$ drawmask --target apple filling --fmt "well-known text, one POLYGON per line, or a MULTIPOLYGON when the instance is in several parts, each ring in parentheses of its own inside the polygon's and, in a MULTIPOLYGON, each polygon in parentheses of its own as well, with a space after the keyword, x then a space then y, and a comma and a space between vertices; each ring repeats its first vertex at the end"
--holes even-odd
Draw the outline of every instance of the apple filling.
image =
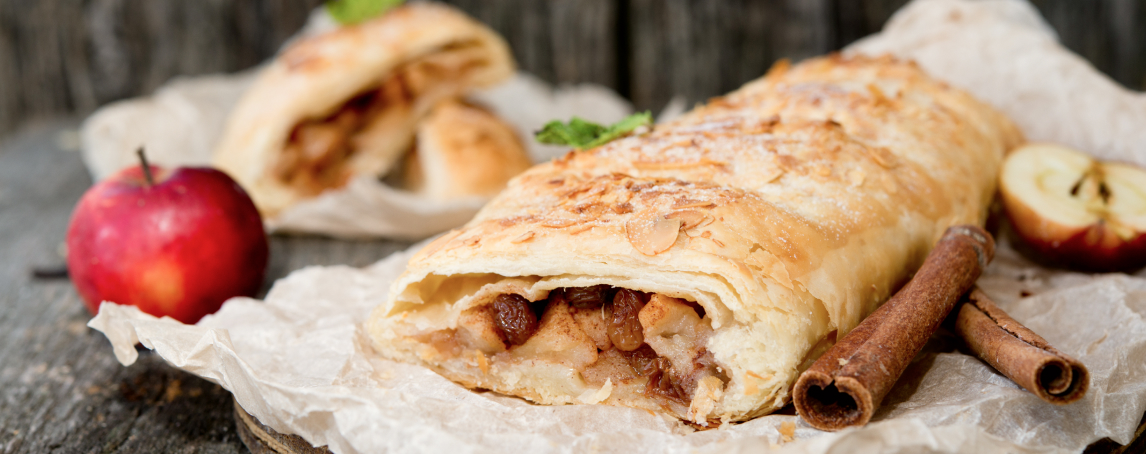
POLYGON ((315 195, 326 189, 343 186, 350 178, 349 161, 364 150, 396 157, 412 145, 412 133, 400 133, 412 129, 414 122, 439 100, 460 95, 468 74, 486 64, 478 46, 472 43, 463 43, 445 47, 424 57, 402 64, 389 73, 379 84, 348 100, 327 116, 302 120, 293 127, 273 169, 275 178, 307 195, 315 195))
POLYGON ((650 399, 679 414, 700 415, 696 422, 702 422, 715 403, 712 397, 722 394, 728 378, 705 347, 712 330, 702 307, 688 300, 604 285, 589 287, 560 288, 550 291, 545 299, 532 302, 515 293, 498 294, 490 303, 466 309, 459 317, 456 329, 437 332, 425 339, 440 355, 456 356, 476 350, 483 354, 483 360, 495 365, 539 361, 563 366, 578 372, 586 385, 599 388, 610 385, 621 392, 650 399), (709 396, 699 404, 708 408, 696 409, 698 396, 709 396))

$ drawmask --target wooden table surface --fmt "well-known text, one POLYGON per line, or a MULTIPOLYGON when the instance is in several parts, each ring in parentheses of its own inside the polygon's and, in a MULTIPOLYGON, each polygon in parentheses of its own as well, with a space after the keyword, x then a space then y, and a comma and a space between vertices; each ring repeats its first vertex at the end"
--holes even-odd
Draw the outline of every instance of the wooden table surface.
MULTIPOLYGON (((139 361, 127 368, 118 363, 105 336, 85 326, 90 317, 68 279, 33 279, 32 268, 63 268, 63 243, 72 208, 91 183, 78 152, 61 149, 74 146, 76 121, 56 121, 30 126, 0 142, 0 453, 97 453, 182 452, 225 453, 249 452, 236 433, 230 393, 214 384, 170 366, 149 350, 142 349, 139 361)), ((352 242, 313 237, 277 237, 271 237, 271 259, 265 287, 291 271, 310 265, 334 264, 367 265, 409 244, 389 241, 352 242)))
MULTIPOLYGON (((230 393, 217 385, 172 367, 152 352, 142 348, 138 362, 126 368, 117 362, 107 338, 85 325, 91 317, 66 278, 33 279, 32 269, 63 269, 64 237, 71 210, 91 181, 75 148, 77 122, 63 120, 32 125, 0 141, 0 453, 92 453, 183 452, 226 453, 249 452, 237 435, 230 393)), ((330 264, 367 265, 409 245, 392 241, 341 241, 322 238, 273 236, 271 240, 271 259, 264 291, 276 279, 305 266, 330 264)), ((1119 446, 1108 440, 1094 444, 1087 452, 1119 452, 1119 446)), ((1140 437, 1126 452, 1146 452, 1146 438, 1140 437)))

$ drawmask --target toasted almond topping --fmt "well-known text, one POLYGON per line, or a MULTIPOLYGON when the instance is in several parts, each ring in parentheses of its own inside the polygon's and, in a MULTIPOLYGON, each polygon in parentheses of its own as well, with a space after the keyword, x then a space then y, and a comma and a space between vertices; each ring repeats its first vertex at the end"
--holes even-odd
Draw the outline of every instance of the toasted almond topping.
POLYGON ((562 185, 566 179, 562 178, 556 178, 548 181, 548 184, 553 185, 562 185))
POLYGON ((634 167, 643 170, 669 170, 691 168, 699 166, 727 167, 729 163, 707 159, 701 159, 697 161, 637 161, 633 163, 634 167))
POLYGON ((785 171, 791 172, 795 170, 800 164, 800 160, 794 156, 785 154, 781 154, 776 156, 776 161, 779 166, 785 171))
POLYGON ((713 218, 711 216, 696 210, 682 210, 673 212, 664 217, 668 219, 680 219, 682 223, 681 230, 688 230, 698 226, 707 220, 713 218))
POLYGON ((628 202, 623 202, 625 203, 620 203, 613 206, 612 209, 616 214, 624 214, 629 213, 633 211, 633 206, 628 202))
POLYGON ((594 226, 591 224, 587 224, 580 227, 576 228, 569 232, 570 235, 576 235, 587 231, 592 229, 594 226))
POLYGON ((711 201, 705 201, 689 199, 682 199, 675 202, 672 208, 674 209, 697 208, 710 208, 715 207, 715 203, 711 201))
POLYGON ((573 219, 547 219, 539 224, 544 227, 553 228, 562 228, 571 226, 577 224, 579 220, 573 219))
POLYGON ((675 243, 680 231, 682 223, 681 219, 668 219, 662 216, 639 216, 626 222, 626 232, 628 240, 633 247, 643 254, 653 256, 669 249, 675 243))
POLYGON ((765 183, 771 183, 777 180, 786 173, 784 170, 779 168, 775 168, 771 173, 765 175, 762 179, 765 183))
POLYGON ((706 230, 700 236, 700 237, 705 238, 710 238, 712 233, 711 232, 706 230))
POLYGON ((534 236, 534 231, 527 231, 511 241, 513 243, 517 244, 525 242, 531 240, 534 236))
POLYGON ((724 243, 714 238, 708 238, 720 247, 725 247, 724 243))

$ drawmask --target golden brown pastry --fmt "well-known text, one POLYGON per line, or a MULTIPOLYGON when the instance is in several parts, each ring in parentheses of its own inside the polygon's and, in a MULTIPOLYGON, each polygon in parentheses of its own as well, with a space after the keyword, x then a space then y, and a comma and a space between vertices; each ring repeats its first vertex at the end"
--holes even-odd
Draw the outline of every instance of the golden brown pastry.
POLYGON ((416 147, 407 158, 403 171, 404 186, 409 190, 435 200, 444 200, 470 196, 492 197, 504 188, 510 179, 533 165, 523 144, 512 127, 487 110, 454 100, 441 102, 418 127, 416 147))
POLYGON ((490 389, 546 404, 597 402, 663 411, 698 424, 742 420, 778 409, 789 400, 789 389, 799 372, 901 286, 950 224, 983 223, 1003 153, 1022 140, 1019 131, 1000 114, 966 94, 927 77, 914 64, 882 59, 847 59, 835 56, 810 60, 794 67, 780 64, 765 77, 649 132, 537 166, 516 178, 466 226, 447 233, 416 255, 367 324, 377 351, 386 357, 422 364, 465 386, 490 389))
POLYGON ((353 175, 381 175, 387 172, 412 145, 417 124, 439 101, 459 97, 471 88, 493 84, 510 76, 514 70, 511 55, 504 41, 489 29, 446 5, 417 3, 399 7, 375 19, 296 42, 280 55, 261 74, 236 107, 213 159, 216 165, 236 179, 248 191, 264 216, 271 217, 295 202, 345 184, 353 175))

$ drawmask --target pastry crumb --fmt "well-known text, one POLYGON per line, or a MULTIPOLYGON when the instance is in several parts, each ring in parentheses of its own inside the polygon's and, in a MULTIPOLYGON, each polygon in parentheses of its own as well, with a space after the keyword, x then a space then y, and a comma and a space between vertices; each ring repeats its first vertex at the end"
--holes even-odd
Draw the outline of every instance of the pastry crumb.
POLYGON ((786 421, 781 423, 778 429, 780 436, 780 441, 782 444, 791 442, 795 440, 795 423, 790 421, 786 421))

